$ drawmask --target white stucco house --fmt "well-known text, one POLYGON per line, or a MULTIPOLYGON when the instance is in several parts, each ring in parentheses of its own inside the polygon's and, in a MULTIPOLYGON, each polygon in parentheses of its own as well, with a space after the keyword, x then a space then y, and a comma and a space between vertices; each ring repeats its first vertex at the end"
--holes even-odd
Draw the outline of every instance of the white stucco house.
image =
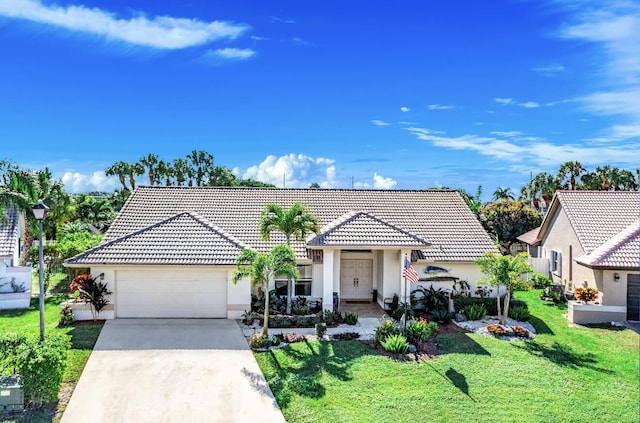
POLYGON ((5 215, 4 221, 0 221, 0 309, 28 308, 31 294, 31 266, 18 266, 20 255, 20 242, 24 227, 24 219, 16 209, 8 208, 3 211, 5 215), (15 288, 20 288, 22 292, 16 293, 15 288))
MULTIPOLYGON (((133 192, 108 231, 100 245, 66 261, 65 266, 89 268, 92 275, 101 275, 112 291, 113 317, 174 317, 239 318, 244 311, 250 309, 251 295, 250 281, 244 280, 235 285, 231 281, 237 255, 244 247, 264 252, 285 240, 283 235, 274 232, 269 243, 260 239, 258 232, 259 217, 266 204, 274 203, 286 208, 297 202, 304 202, 321 221, 321 232, 293 245, 301 276, 297 282, 295 294, 321 299, 324 309, 333 309, 333 292, 338 293, 341 299, 376 300, 380 305, 395 294, 402 295, 402 266, 404 258, 408 256, 421 276, 429 265, 445 268, 450 276, 469 281, 473 289, 477 280, 483 276, 474 261, 486 251, 497 251, 491 239, 456 191, 293 189, 201 187, 140 187, 133 192)), ((276 287, 281 289, 285 282, 276 280, 276 287)))
POLYGON ((597 303, 584 305, 573 302, 569 303, 569 319, 576 323, 598 323, 614 321, 640 320, 640 191, 557 191, 539 229, 523 234, 519 239, 528 244, 532 257, 548 258, 550 276, 555 282, 563 285, 565 290, 572 291, 579 287, 587 286, 598 289, 600 293, 597 303))

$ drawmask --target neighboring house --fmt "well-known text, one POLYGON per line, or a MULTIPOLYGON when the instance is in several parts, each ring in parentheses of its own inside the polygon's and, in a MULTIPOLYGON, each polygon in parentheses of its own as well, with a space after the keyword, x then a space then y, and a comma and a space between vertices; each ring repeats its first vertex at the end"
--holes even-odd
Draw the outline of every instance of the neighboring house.
MULTIPOLYGON (((489 236, 456 191, 349 190, 196 187, 141 187, 133 192, 98 246, 66 261, 65 266, 90 268, 92 275, 102 275, 111 290, 116 317, 202 317, 237 318, 251 306, 250 281, 244 280, 235 285, 231 281, 237 255, 244 247, 263 252, 286 240, 280 232, 272 232, 271 242, 264 242, 258 235, 259 216, 269 202, 287 208, 296 202, 306 203, 323 227, 318 235, 311 234, 305 242, 293 242, 300 272, 295 294, 322 300, 323 309, 333 309, 334 291, 344 300, 375 300, 381 305, 395 294, 402 296, 402 265, 405 257, 409 257, 418 273, 425 275, 426 266, 446 268, 449 276, 467 280, 474 288, 476 280, 483 276, 474 261, 486 251, 497 251, 489 236)), ((286 280, 275 280, 276 288, 285 289, 286 280)))
POLYGON ((528 244, 532 257, 543 258, 548 262, 550 277, 569 291, 584 286, 596 288, 601 293, 596 304, 576 307, 574 303, 570 303, 569 318, 575 323, 596 323, 620 320, 640 320, 640 191, 557 191, 539 229, 522 235, 519 240, 528 244))
POLYGON ((6 218, 4 222, 0 220, 0 293, 12 292, 11 283, 22 285, 25 289, 30 290, 31 274, 31 267, 18 267, 20 255, 20 242, 24 226, 24 220, 18 211, 12 208, 8 208, 4 210, 6 218))

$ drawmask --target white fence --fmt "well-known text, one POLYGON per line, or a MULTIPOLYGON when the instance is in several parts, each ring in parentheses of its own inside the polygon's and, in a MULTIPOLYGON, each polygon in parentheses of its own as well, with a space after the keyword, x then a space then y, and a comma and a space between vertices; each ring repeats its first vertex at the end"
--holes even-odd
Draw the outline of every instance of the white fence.
MULTIPOLYGON (((550 270, 550 263, 548 258, 529 257, 529 262, 533 268, 533 273, 540 273, 548 277, 550 270)), ((531 274, 526 275, 530 276, 531 274)))

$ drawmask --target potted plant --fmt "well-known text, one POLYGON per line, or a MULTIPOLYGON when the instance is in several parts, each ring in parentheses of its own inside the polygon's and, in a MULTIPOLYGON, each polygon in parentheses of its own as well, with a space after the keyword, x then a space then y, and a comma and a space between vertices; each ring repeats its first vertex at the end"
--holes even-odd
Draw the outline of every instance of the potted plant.
POLYGON ((587 304, 587 303, 596 299, 599 293, 597 289, 589 287, 580 287, 575 290, 575 296, 577 300, 582 302, 583 304, 587 304))

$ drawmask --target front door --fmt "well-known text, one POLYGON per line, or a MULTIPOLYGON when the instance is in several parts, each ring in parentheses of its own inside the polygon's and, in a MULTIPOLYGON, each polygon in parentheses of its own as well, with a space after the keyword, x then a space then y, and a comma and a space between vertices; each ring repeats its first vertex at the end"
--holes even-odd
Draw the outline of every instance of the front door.
POLYGON ((636 321, 640 320, 640 274, 627 274, 627 320, 636 321))
POLYGON ((372 299, 372 273, 373 261, 370 259, 341 259, 341 266, 340 282, 341 290, 341 298, 348 300, 355 299, 353 300, 372 299))

